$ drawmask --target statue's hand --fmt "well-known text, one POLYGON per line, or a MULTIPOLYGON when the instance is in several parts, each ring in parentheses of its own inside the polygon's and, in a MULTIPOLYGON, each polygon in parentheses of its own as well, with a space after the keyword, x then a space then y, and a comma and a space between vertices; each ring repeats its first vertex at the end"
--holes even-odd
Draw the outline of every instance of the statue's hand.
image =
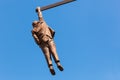
POLYGON ((42 13, 40 7, 38 7, 37 6, 36 11, 38 14, 38 15, 39 21, 42 16, 42 13))
POLYGON ((36 12, 41 12, 41 11, 40 7, 37 7, 36 10, 36 12))
POLYGON ((40 41, 38 39, 36 42, 37 45, 40 45, 40 41))

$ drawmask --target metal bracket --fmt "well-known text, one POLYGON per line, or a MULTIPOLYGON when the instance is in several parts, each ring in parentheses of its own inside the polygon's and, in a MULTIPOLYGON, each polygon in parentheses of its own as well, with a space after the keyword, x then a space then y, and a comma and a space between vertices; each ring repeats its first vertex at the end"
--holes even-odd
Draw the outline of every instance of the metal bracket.
POLYGON ((65 4, 75 1, 77 0, 65 0, 52 4, 42 7, 41 6, 41 11, 42 11, 52 8, 65 4))

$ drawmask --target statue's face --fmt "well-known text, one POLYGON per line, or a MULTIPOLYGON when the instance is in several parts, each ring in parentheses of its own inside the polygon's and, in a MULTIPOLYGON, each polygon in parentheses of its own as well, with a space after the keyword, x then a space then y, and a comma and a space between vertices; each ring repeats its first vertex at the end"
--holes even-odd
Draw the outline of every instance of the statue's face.
POLYGON ((35 21, 32 23, 33 27, 37 27, 37 26, 39 22, 37 21, 35 21))

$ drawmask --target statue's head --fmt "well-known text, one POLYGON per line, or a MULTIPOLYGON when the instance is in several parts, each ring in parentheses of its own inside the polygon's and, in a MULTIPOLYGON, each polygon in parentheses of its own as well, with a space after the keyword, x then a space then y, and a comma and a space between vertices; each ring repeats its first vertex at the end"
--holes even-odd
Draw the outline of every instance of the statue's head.
POLYGON ((40 21, 33 21, 32 25, 33 27, 37 27, 37 26, 39 22, 40 21))

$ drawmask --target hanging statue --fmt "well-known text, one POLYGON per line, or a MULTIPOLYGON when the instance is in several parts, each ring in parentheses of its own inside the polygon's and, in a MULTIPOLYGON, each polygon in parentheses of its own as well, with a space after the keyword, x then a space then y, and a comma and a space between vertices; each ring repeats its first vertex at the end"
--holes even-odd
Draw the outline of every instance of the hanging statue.
POLYGON ((56 48, 55 44, 53 40, 55 33, 55 31, 48 26, 44 20, 42 16, 42 14, 39 6, 38 8, 37 6, 36 11, 38 14, 39 21, 34 21, 32 24, 33 28, 32 33, 32 35, 35 40, 35 41, 37 44, 42 50, 44 54, 49 68, 52 75, 55 75, 55 73, 52 63, 51 55, 55 61, 55 63, 56 63, 59 70, 62 71, 63 71, 63 67, 61 66, 60 61, 57 54, 56 49, 56 48))
POLYGON ((77 0, 64 0, 62 1, 52 4, 39 8, 41 7, 37 7, 36 10, 37 14, 38 12, 38 19, 39 19, 38 21, 34 21, 32 24, 33 28, 32 31, 32 35, 37 45, 40 47, 44 54, 47 62, 48 67, 52 75, 55 75, 55 71, 52 64, 52 56, 57 66, 60 71, 63 71, 64 69, 60 63, 60 61, 57 53, 55 44, 53 39, 55 34, 55 31, 48 26, 44 20, 42 16, 42 12, 40 12, 51 8, 53 8, 64 4, 75 1, 77 0))

